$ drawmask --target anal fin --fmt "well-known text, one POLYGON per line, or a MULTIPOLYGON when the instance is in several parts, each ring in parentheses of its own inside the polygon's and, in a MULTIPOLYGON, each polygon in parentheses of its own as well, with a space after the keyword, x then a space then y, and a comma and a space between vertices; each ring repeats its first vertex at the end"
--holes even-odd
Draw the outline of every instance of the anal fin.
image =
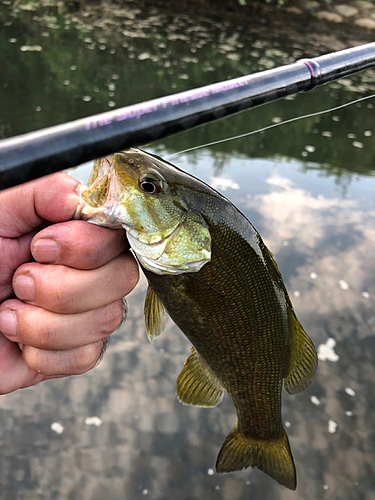
POLYGON ((316 371, 318 362, 315 348, 312 341, 304 331, 302 326, 296 317, 293 310, 291 309, 288 311, 289 315, 289 321, 291 336, 291 358, 288 372, 284 379, 284 387, 289 394, 294 394, 302 391, 309 385, 316 371))
POLYGON ((198 354, 194 347, 191 348, 192 353, 187 360, 177 380, 177 385, 176 390, 178 399, 184 404, 201 407, 216 407, 223 399, 224 390, 218 379, 214 376, 198 354))
POLYGON ((256 439, 246 436, 238 431, 237 423, 233 429, 227 437, 219 453, 216 465, 216 469, 218 473, 232 472, 249 467, 257 467, 281 484, 292 490, 296 490, 296 471, 287 435, 284 429, 281 437, 277 439, 256 439))

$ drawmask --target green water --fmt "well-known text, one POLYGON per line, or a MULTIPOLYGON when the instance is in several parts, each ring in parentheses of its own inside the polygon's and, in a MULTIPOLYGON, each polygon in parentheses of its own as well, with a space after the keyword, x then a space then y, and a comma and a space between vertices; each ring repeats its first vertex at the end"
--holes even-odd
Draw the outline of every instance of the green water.
MULTIPOLYGON (((275 256, 299 318, 319 350, 321 362, 313 384, 301 395, 283 397, 284 419, 295 459, 299 485, 295 494, 286 490, 255 469, 221 476, 212 473, 217 453, 236 416, 228 398, 212 411, 186 407, 177 402, 174 393, 175 381, 190 348, 186 340, 172 323, 152 347, 147 340, 142 319, 144 280, 129 298, 130 315, 122 330, 114 334, 111 349, 99 367, 84 376, 48 382, 0 399, 0 499, 128 499, 145 498, 165 500, 326 499, 375 499, 375 316, 375 246, 374 114, 375 98, 325 114, 283 125, 265 132, 177 155, 182 150, 245 133, 295 117, 332 108, 375 93, 375 70, 368 70, 320 88, 257 108, 145 147, 210 183, 234 202, 254 224, 275 256), (85 418, 98 415, 103 423, 98 427, 85 425, 85 418), (50 429, 55 421, 65 426, 62 435, 50 429)), ((332 32, 332 28, 302 25, 277 27, 172 13, 146 4, 142 9, 132 2, 95 7, 69 14, 54 5, 20 4, 14 9, 5 1, 0 7, 0 139, 119 107, 334 51, 371 40, 365 32, 332 32)), ((71 173, 84 181, 90 168, 89 164, 71 173)))

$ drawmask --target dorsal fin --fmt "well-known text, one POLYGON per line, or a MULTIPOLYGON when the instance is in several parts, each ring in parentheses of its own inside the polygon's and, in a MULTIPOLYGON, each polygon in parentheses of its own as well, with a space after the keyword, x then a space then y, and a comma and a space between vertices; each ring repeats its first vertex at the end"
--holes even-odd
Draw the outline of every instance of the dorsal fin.
POLYGON ((218 379, 214 376, 198 354, 194 347, 190 349, 192 353, 187 360, 177 380, 177 385, 176 390, 178 399, 184 404, 201 407, 216 407, 223 399, 224 390, 218 379))
POLYGON ((294 311, 290 308, 288 308, 288 315, 291 338, 291 358, 288 372, 284 379, 284 385, 287 392, 291 394, 297 393, 305 389, 310 383, 316 371, 318 362, 315 348, 311 340, 305 332, 302 326, 296 317, 294 311))
POLYGON ((149 339, 151 343, 164 331, 166 324, 166 312, 164 307, 162 303, 159 298, 149 284, 146 295, 144 307, 144 312, 146 328, 149 339))

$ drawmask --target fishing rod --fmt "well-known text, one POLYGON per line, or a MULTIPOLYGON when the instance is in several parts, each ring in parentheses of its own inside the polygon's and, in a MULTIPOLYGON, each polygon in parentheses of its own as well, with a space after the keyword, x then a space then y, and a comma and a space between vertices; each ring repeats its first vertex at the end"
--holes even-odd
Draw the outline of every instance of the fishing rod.
POLYGON ((311 59, 302 59, 292 64, 221 82, 140 103, 7 139, 0 140, 0 189, 11 187, 51 173, 70 168, 91 160, 134 146, 142 145, 263 104, 303 91, 307 91, 317 86, 371 67, 375 65, 375 42, 324 55, 311 59))

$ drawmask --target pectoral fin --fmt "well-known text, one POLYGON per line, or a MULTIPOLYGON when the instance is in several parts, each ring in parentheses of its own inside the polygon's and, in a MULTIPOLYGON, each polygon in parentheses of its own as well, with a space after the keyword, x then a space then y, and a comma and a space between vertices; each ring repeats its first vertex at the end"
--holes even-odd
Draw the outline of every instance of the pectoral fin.
POLYGON ((287 392, 291 394, 297 393, 305 389, 310 383, 316 371, 318 362, 315 348, 311 340, 305 332, 302 326, 291 309, 289 311, 289 323, 291 335, 291 357, 289 370, 284 379, 284 385, 287 392))
POLYGON ((150 285, 149 285, 147 290, 144 307, 144 312, 146 328, 149 339, 151 343, 164 331, 166 324, 166 314, 165 309, 162 303, 150 285))
POLYGON ((183 404, 201 407, 215 407, 222 401, 224 390, 218 379, 214 376, 198 354, 194 347, 191 348, 192 353, 187 360, 177 380, 177 397, 183 404))

